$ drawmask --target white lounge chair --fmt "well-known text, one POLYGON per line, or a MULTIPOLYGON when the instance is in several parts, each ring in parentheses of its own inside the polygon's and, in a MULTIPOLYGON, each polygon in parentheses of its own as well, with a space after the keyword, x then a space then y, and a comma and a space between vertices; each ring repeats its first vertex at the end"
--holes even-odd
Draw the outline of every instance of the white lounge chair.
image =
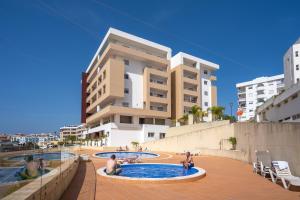
POLYGON ((276 183, 279 181, 281 181, 285 189, 290 189, 291 186, 295 186, 300 187, 300 177, 293 176, 291 173, 288 163, 285 161, 272 161, 272 169, 269 170, 273 182, 276 183))
POLYGON ((271 158, 270 154, 268 150, 264 151, 257 151, 257 150, 255 151, 256 155, 256 162, 253 162, 253 172, 258 173, 259 173, 266 178, 267 175, 271 173, 269 171, 271 168, 271 158))

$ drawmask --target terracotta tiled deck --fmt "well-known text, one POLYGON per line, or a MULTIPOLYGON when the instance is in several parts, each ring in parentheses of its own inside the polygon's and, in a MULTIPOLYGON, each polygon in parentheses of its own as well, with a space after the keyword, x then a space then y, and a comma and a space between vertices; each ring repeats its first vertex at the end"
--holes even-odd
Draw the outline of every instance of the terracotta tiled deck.
MULTIPOLYGON (((262 177, 253 173, 251 165, 235 160, 225 158, 206 156, 193 157, 196 165, 208 171, 206 177, 197 181, 184 183, 166 184, 138 184, 118 183, 102 178, 97 174, 96 193, 96 199, 115 200, 120 200, 124 199, 133 200, 144 200, 153 199, 157 200, 178 199, 190 200, 201 199, 209 200, 212 199, 232 200, 251 199, 260 200, 272 199, 289 200, 296 199, 300 200, 300 192, 294 192, 283 189, 280 185, 277 185, 262 177)), ((77 184, 76 176, 65 195, 69 192, 80 194, 77 199, 91 199, 91 193, 79 191, 77 190, 85 190, 94 183, 91 179, 85 178, 81 188, 77 184)), ((161 157, 152 159, 144 160, 144 162, 159 162, 178 163, 184 157, 172 154, 171 159, 167 153, 160 153, 161 157)), ((105 165, 105 160, 91 157, 96 170, 105 165)), ((84 172, 86 177, 93 177, 95 172, 91 168, 84 172)), ((87 153, 91 155, 97 151, 85 150, 79 153, 87 153)), ((79 170, 79 173, 83 172, 79 170)))

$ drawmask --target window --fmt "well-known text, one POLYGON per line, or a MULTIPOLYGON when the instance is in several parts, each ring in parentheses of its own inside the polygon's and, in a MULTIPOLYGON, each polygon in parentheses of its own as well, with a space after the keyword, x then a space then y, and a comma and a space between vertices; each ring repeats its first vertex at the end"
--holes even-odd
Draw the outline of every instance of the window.
POLYGON ((269 86, 272 86, 273 84, 274 83, 269 83, 269 86))
POLYGON ((207 85, 209 83, 206 81, 204 81, 204 85, 207 85))
POLYGON ((248 87, 248 89, 252 89, 254 87, 250 86, 252 87, 248 87))
POLYGON ((127 73, 125 74, 124 75, 124 79, 129 79, 129 75, 127 73))
POLYGON ((206 74, 207 76, 208 72, 207 70, 206 70, 204 70, 204 74, 206 74))
POLYGON ((204 91, 204 95, 207 96, 208 96, 208 91, 204 91))
POLYGON ((122 106, 125 107, 129 107, 129 103, 127 102, 122 102, 122 106))
POLYGON ((129 60, 125 59, 124 60, 124 64, 128 66, 129 64, 129 60))
POLYGON ((297 83, 299 83, 300 81, 299 77, 298 79, 297 77, 297 83))
POLYGON ((250 100, 249 105, 252 105, 253 103, 253 101, 251 101, 250 100))
POLYGON ((106 70, 104 70, 103 73, 103 81, 106 77, 106 70))
POLYGON ((154 136, 154 132, 148 132, 148 138, 153 138, 154 136))
POLYGON ((296 65, 296 70, 299 70, 299 64, 296 65))
POLYGON ((205 102, 204 105, 207 106, 208 106, 208 102, 205 102))
POLYGON ((127 88, 125 88, 124 91, 125 94, 129 94, 129 89, 127 88))
POLYGON ((300 56, 298 55, 298 51, 295 52, 295 57, 296 57, 300 56))
POLYGON ((156 118, 155 120, 155 124, 158 125, 165 125, 165 119, 160 119, 156 118))
POLYGON ((106 85, 104 85, 103 88, 103 94, 105 94, 106 90, 106 85))
POLYGON ((160 133, 159 137, 160 139, 164 139, 166 134, 164 133, 160 133))
POLYGON ((132 116, 126 116, 120 115, 120 123, 124 123, 131 124, 132 122, 132 116))

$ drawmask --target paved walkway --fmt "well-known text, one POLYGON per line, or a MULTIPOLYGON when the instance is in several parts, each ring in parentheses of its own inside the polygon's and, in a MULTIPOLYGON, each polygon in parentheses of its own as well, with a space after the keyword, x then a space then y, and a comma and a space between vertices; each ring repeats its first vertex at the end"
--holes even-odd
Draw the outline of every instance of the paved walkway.
POLYGON ((95 191, 96 183, 95 170, 94 166, 92 162, 80 162, 78 168, 77 172, 75 176, 67 189, 63 195, 61 199, 64 200, 73 200, 77 199, 88 200, 94 200, 95 198, 95 191))
MULTIPOLYGON (((262 177, 253 173, 251 165, 235 160, 225 158, 208 156, 199 156, 194 157, 195 165, 203 168, 207 171, 207 175, 202 179, 193 182, 169 184, 149 184, 117 183, 107 179, 104 179, 97 175, 96 195, 96 199, 115 200, 149 200, 153 199, 158 200, 178 199, 191 200, 201 199, 208 200, 240 200, 247 199, 264 200, 268 199, 277 200, 294 200, 292 199, 300 200, 300 192, 294 192, 283 189, 280 185, 277 185, 262 177)), ((152 159, 144 160, 144 162, 178 163, 184 158, 181 156, 172 154, 170 158, 170 154, 161 153, 161 157, 152 159)), ((95 158, 91 158, 96 169, 105 166, 105 159, 95 158)), ((73 182, 69 189, 74 192, 80 190, 80 186, 73 182)), ((81 192, 77 199, 89 199, 90 195, 81 192)), ((83 152, 92 155, 96 151, 86 150, 83 152)), ((91 173, 86 173, 87 176, 91 175, 95 172, 91 173)))

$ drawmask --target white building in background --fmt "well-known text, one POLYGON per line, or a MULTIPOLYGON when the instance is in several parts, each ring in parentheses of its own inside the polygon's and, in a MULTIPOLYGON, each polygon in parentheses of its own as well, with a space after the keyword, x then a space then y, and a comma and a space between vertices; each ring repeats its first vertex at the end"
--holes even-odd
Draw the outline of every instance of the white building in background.
POLYGON ((259 122, 269 121, 270 122, 300 122, 300 61, 300 37, 287 51, 284 56, 284 79, 285 87, 284 92, 273 98, 269 100, 261 106, 257 108, 257 115, 256 120, 259 122))
POLYGON ((240 116, 238 116, 238 121, 246 121, 252 119, 254 119, 255 115, 255 111, 257 107, 261 105, 267 100, 273 96, 279 94, 284 88, 284 75, 282 74, 283 75, 279 75, 268 77, 260 77, 250 81, 236 84, 236 86, 238 94, 238 105, 239 109, 243 111, 243 114, 240 116))
POLYGON ((85 129, 84 125, 67 125, 60 128, 60 140, 62 140, 67 137, 70 136, 74 136, 78 139, 83 139, 85 138, 86 128, 85 129))
POLYGON ((287 51, 284 56, 283 60, 284 64, 285 86, 285 88, 288 88, 297 83, 300 82, 300 37, 287 51))

